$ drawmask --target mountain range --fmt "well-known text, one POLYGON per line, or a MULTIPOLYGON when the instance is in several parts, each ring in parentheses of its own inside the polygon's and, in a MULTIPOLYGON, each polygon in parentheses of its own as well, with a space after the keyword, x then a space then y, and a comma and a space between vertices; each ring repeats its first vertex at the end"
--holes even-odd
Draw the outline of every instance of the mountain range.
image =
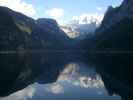
MULTIPOLYGON (((17 51, 30 50, 73 50, 78 51, 84 49, 87 51, 87 55, 85 56, 90 64, 96 66, 97 72, 99 72, 110 95, 118 94, 125 100, 132 100, 133 96, 133 76, 132 78, 133 72, 133 66, 132 68, 133 63, 132 58, 133 60, 133 27, 132 29, 133 23, 133 0, 124 0, 120 6, 114 8, 110 6, 107 11, 102 22, 99 27, 94 27, 94 29, 88 28, 92 25, 96 26, 96 22, 84 25, 68 26, 62 27, 71 32, 75 35, 81 35, 78 32, 82 34, 82 32, 85 33, 86 32, 94 35, 87 35, 84 39, 75 38, 73 39, 68 36, 57 23, 55 20, 51 19, 42 18, 37 20, 35 20, 22 14, 5 7, 0 7, 0 51, 8 51, 13 50, 17 51)), ((12 89, 12 85, 16 79, 24 69, 21 63, 27 62, 30 58, 30 56, 26 55, 27 61, 21 54, 14 57, 17 59, 20 55, 24 58, 16 65, 21 64, 21 70, 18 66, 14 67, 12 63, 10 68, 7 67, 5 62, 2 62, 1 66, 2 66, 0 71, 1 77, 7 73, 11 74, 11 78, 5 81, 12 89), (13 83, 12 84, 8 84, 8 81, 13 83)), ((8 87, 6 85, 2 89, 1 95, 6 95, 19 89, 23 87, 18 86, 16 90, 9 91, 8 87), (2 94, 3 90, 5 92, 2 94), (7 90, 9 92, 6 94, 7 90)), ((56 77, 52 76, 50 81, 55 81, 59 72, 60 68, 56 67, 58 71, 55 71, 56 77)), ((40 69, 31 67, 32 74, 33 73, 37 74, 36 71, 40 72, 40 69)), ((23 83, 21 76, 18 82, 23 83)), ((25 63, 26 68, 29 68, 28 65, 32 64, 28 62, 27 66, 25 63)), ((26 86, 32 82, 24 84, 24 88, 26 86)), ((33 61, 35 63, 37 55, 33 61)), ((12 62, 16 64, 16 59, 12 62)), ((40 81, 40 83, 45 83, 44 81, 40 81)), ((56 68, 52 67, 52 71, 56 68)), ((3 82, 1 86, 6 83, 3 82)), ((59 59, 53 58, 55 59, 60 61, 59 59)), ((3 59, 3 56, 0 57, 3 59)), ((56 61, 55 64, 56 66, 56 61)), ((47 77, 47 72, 46 75, 47 77)), ((48 75, 49 77, 49 72, 48 75)))
POLYGON ((83 24, 82 22, 81 24, 79 20, 73 20, 71 21, 67 24, 63 26, 61 26, 61 29, 65 31, 67 35, 71 38, 84 39, 89 35, 89 36, 93 35, 95 31, 99 26, 100 23, 96 20, 98 19, 93 18, 92 17, 89 21, 86 16, 83 21, 83 24))
POLYGON ((20 50, 41 49, 62 49, 67 48, 67 42, 69 39, 69 38, 65 33, 65 32, 61 30, 56 21, 52 19, 47 19, 43 18, 41 19, 35 20, 20 13, 14 11, 8 8, 4 7, 0 7, 0 36, 1 34, 0 41, 0 50, 20 50))
POLYGON ((132 29, 133 23, 133 1, 131 0, 124 0, 121 5, 115 8, 111 7, 109 7, 99 28, 97 30, 96 28, 95 34, 90 40, 89 38, 87 43, 91 42, 90 43, 89 47, 90 46, 89 50, 92 52, 89 57, 94 66, 97 66, 98 69, 97 69, 101 75, 105 85, 110 95, 117 94, 121 96, 123 100, 132 100, 133 96, 132 92, 133 90, 132 83, 133 85, 133 76, 132 78, 133 69, 132 65, 133 65, 132 59, 133 59, 133 34, 133 27, 132 29), (107 75, 104 74, 107 73, 107 75))
POLYGON ((94 43, 93 41, 94 48, 102 50, 112 50, 116 51, 118 50, 128 52, 129 50, 129 52, 133 50, 133 45, 132 47, 133 39, 133 28, 132 30, 133 22, 133 1, 131 0, 124 0, 120 6, 115 8, 111 7, 108 8, 108 10, 105 15, 100 27, 96 30, 95 35, 93 39, 94 43))

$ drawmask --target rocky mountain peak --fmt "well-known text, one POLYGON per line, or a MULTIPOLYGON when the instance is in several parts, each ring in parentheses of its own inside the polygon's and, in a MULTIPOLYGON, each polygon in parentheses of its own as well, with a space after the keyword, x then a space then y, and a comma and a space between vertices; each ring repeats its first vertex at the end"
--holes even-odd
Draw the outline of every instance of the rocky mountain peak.
POLYGON ((131 14, 133 17, 133 0, 124 0, 120 7, 121 7, 121 10, 126 13, 131 14))
POLYGON ((133 0, 123 0, 124 5, 126 3, 127 4, 132 2, 133 0))
POLYGON ((45 25, 49 25, 50 24, 54 26, 58 26, 57 22, 56 21, 56 20, 48 18, 41 18, 37 20, 37 24, 38 23, 45 26, 45 25))
POLYGON ((125 18, 129 18, 133 19, 133 0, 124 0, 121 5, 115 8, 114 8, 111 6, 110 5, 105 15, 101 25, 96 31, 96 33, 99 32, 97 33, 101 33, 105 30, 113 26, 114 25, 115 25, 125 18))

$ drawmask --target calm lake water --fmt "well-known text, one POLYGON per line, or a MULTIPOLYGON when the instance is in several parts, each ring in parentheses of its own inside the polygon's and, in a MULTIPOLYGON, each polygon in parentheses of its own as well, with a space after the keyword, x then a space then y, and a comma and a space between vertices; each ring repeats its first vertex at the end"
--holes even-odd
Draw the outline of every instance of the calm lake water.
POLYGON ((105 85, 103 79, 101 75, 93 65, 89 64, 88 59, 82 56, 87 54, 77 54, 79 55, 74 54, 72 55, 64 53, 37 53, 35 54, 2 54, 0 55, 1 63, 1 74, 0 83, 1 87, 0 92, 1 96, 0 100, 75 100, 122 100, 120 96, 116 95, 117 94, 110 95, 109 91, 105 85))

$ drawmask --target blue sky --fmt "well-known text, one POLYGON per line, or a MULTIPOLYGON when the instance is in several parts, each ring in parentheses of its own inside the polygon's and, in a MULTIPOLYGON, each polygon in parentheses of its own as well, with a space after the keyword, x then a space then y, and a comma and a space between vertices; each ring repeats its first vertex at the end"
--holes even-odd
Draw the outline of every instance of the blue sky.
POLYGON ((84 15, 94 15, 95 17, 95 14, 100 15, 99 16, 104 14, 108 6, 112 5, 114 6, 118 6, 123 1, 121 0, 0 0, 0 5, 8 6, 8 7, 13 9, 17 11, 19 11, 36 19, 42 17, 48 18, 52 18, 56 19, 59 23, 63 23, 68 21, 72 19, 74 15, 75 16, 78 17, 84 15))
POLYGON ((38 16, 44 16, 48 17, 47 16, 46 14, 45 16, 45 12, 44 15, 43 14, 43 12, 47 11, 46 10, 54 8, 60 8, 64 9, 66 17, 70 16, 79 15, 83 13, 93 13, 98 11, 97 8, 97 7, 101 7, 101 8, 105 9, 110 5, 116 6, 120 4, 122 0, 29 0, 29 2, 33 4, 33 5, 37 7, 38 13, 39 11, 38 16))

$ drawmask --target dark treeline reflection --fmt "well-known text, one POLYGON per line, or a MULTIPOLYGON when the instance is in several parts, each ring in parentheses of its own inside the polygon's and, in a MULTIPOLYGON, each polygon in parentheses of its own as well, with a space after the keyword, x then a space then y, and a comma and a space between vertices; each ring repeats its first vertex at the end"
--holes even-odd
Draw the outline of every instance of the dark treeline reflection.
POLYGON ((80 55, 76 56, 76 57, 67 53, 50 53, 46 52, 48 53, 31 53, 25 54, 21 53, 17 54, 0 54, 0 85, 0 96, 4 96, 9 95, 9 94, 24 88, 28 85, 37 81, 39 83, 43 84, 55 82, 60 73, 63 69, 66 64, 71 61, 78 60, 80 61, 81 58, 80 55))
POLYGON ((61 100, 70 100, 73 98, 80 100, 84 99, 85 100, 91 99, 96 100, 121 100, 120 95, 123 100, 130 100, 133 98, 132 71, 131 62, 129 65, 129 57, 131 60, 132 56, 130 55, 125 55, 121 54, 117 55, 109 54, 93 54, 79 53, 75 53, 63 52, 59 53, 49 52, 51 53, 46 52, 46 53, 30 53, 8 54, 0 54, 0 95, 2 100, 14 100, 14 98, 18 98, 15 100, 21 100, 25 99, 30 100, 56 100, 54 99, 61 100))
POLYGON ((89 61, 96 67, 97 71, 101 76, 103 81, 104 81, 105 86, 107 89, 110 95, 114 94, 119 94, 122 98, 124 100, 132 100, 133 98, 133 67, 133 54, 129 52, 104 52, 102 53, 96 53, 91 54, 89 61))

